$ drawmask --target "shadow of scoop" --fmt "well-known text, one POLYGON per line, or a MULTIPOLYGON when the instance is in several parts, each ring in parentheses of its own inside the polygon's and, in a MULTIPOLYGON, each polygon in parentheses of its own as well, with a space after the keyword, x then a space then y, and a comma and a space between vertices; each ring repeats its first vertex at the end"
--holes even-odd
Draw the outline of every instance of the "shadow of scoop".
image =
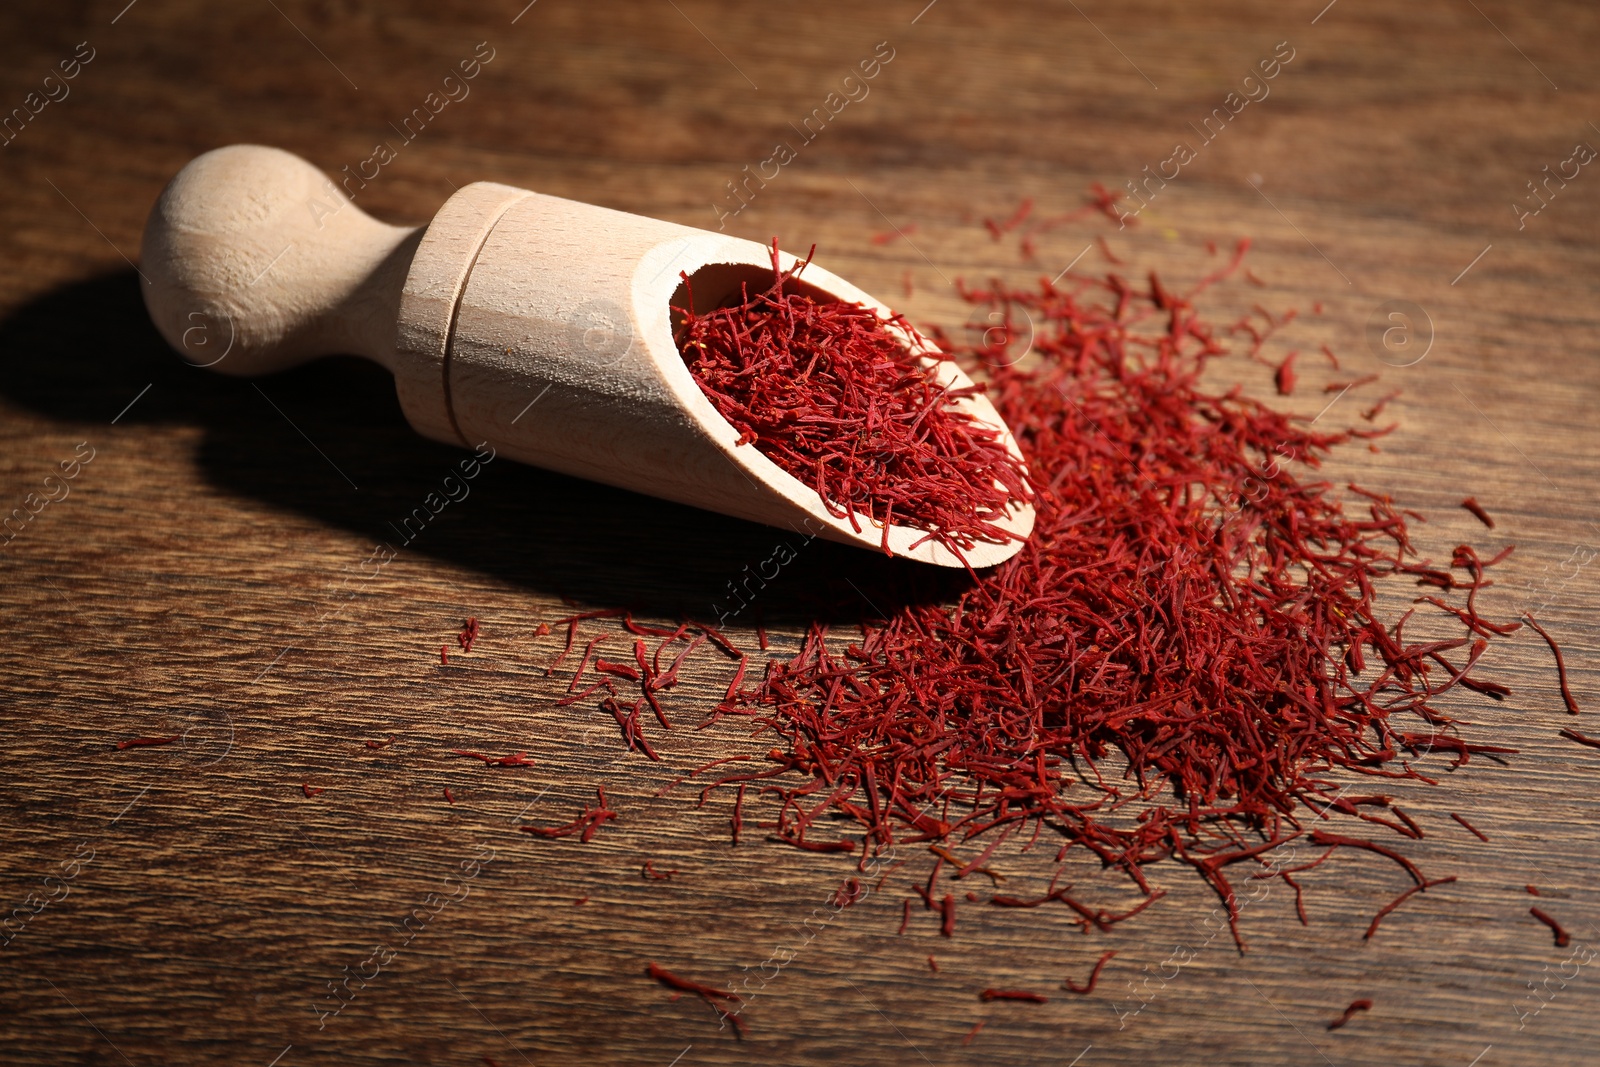
MULTIPOLYGON (((626 606, 657 617, 687 616, 715 624, 719 611, 735 612, 738 625, 852 621, 912 602, 949 599, 969 580, 960 572, 944 571, 726 517, 498 459, 464 478, 462 465, 473 453, 425 440, 405 422, 388 371, 360 359, 335 357, 260 379, 232 378, 188 365, 169 348, 147 318, 136 273, 122 271, 69 285, 37 298, 0 319, 0 397, 58 422, 90 427, 196 427, 203 431, 194 459, 202 479, 223 493, 256 501, 271 511, 307 516, 406 552, 419 552, 520 586, 598 606, 626 606)), ((172 514, 188 510, 181 472, 169 478, 172 514)))

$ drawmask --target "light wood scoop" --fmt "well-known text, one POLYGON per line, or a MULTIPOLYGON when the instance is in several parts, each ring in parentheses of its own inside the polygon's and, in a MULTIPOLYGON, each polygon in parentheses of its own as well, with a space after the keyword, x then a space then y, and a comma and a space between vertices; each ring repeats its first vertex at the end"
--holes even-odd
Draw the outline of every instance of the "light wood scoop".
MULTIPOLYGON (((208 152, 189 163, 163 191, 148 220, 142 247, 146 305, 159 331, 188 362, 234 376, 274 372, 321 355, 348 353, 369 357, 394 373, 401 406, 412 427, 433 440, 472 447, 485 443, 519 461, 794 531, 880 549, 883 529, 858 516, 863 531, 828 513, 817 493, 746 444, 702 393, 674 343, 670 305, 683 306, 680 273, 690 278, 697 311, 714 308, 746 281, 756 293, 772 283, 770 250, 752 242, 498 184, 474 183, 454 194, 425 228, 392 227, 363 214, 344 191, 306 161, 279 149, 241 144, 208 152)), ((888 533, 891 552, 934 564, 960 566, 956 556, 914 528, 895 526, 888 533)), ((801 277, 813 295, 890 311, 871 296, 814 264, 801 277)), ((965 554, 971 566, 986 567, 1014 555, 1021 542, 979 543, 965 554)), ((1009 431, 986 398, 960 402, 1015 447, 1009 431)), ((1033 529, 1033 508, 1014 504, 1006 527, 1023 537, 1033 529)), ((941 381, 970 384, 952 362, 940 361, 941 381)))

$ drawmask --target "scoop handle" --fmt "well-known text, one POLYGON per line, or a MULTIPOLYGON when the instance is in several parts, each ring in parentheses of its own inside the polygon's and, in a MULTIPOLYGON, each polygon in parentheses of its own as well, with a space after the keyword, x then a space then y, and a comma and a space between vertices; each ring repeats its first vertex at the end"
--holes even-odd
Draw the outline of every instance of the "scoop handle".
POLYGON ((401 292, 423 229, 382 224, 360 210, 345 191, 307 161, 279 149, 255 145, 234 145, 207 152, 188 163, 161 193, 146 224, 141 251, 145 304, 161 335, 190 363, 231 375, 250 376, 284 369, 320 355, 358 353, 392 368, 401 292))

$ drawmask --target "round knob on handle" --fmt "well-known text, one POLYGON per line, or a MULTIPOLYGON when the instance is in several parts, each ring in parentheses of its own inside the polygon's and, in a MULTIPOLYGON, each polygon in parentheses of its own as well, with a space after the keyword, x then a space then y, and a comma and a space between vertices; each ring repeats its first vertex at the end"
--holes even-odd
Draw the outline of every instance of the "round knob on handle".
POLYGON ((383 224, 365 214, 317 168, 289 152, 257 145, 234 145, 203 154, 185 166, 160 195, 147 223, 141 251, 146 306, 162 335, 188 362, 233 375, 254 375, 283 369, 320 355, 350 352, 392 365, 400 294, 422 230, 383 224))

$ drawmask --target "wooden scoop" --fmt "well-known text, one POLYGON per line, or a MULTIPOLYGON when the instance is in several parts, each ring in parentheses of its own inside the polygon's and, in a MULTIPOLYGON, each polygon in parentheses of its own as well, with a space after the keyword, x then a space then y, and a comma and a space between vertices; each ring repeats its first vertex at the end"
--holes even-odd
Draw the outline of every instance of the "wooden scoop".
MULTIPOLYGON (((680 273, 690 277, 697 311, 713 309, 746 281, 755 292, 771 284, 771 250, 752 242, 493 183, 474 183, 454 194, 425 228, 392 227, 363 214, 344 191, 306 161, 278 149, 241 144, 208 152, 189 163, 163 191, 148 220, 142 247, 146 305, 162 336, 189 362, 234 376, 274 372, 321 355, 353 352, 391 370, 406 419, 427 438, 473 448, 483 443, 519 461, 794 531, 869 548, 881 548, 883 529, 858 516, 862 531, 828 512, 818 495, 749 445, 736 446, 738 435, 702 393, 674 343, 669 306, 684 303, 680 273)), ((960 566, 954 554, 916 528, 894 526, 887 540, 892 553, 940 565, 960 566)), ((814 295, 889 310, 871 296, 813 264, 801 279, 814 295)), ((1022 542, 978 543, 964 555, 976 568, 996 564, 1017 552, 1022 542)), ((1016 448, 1009 431, 986 398, 960 402, 1016 448)), ((1025 538, 1034 522, 1032 507, 1014 504, 1005 527, 1025 538)), ((953 363, 940 361, 941 382, 971 384, 953 363)))

